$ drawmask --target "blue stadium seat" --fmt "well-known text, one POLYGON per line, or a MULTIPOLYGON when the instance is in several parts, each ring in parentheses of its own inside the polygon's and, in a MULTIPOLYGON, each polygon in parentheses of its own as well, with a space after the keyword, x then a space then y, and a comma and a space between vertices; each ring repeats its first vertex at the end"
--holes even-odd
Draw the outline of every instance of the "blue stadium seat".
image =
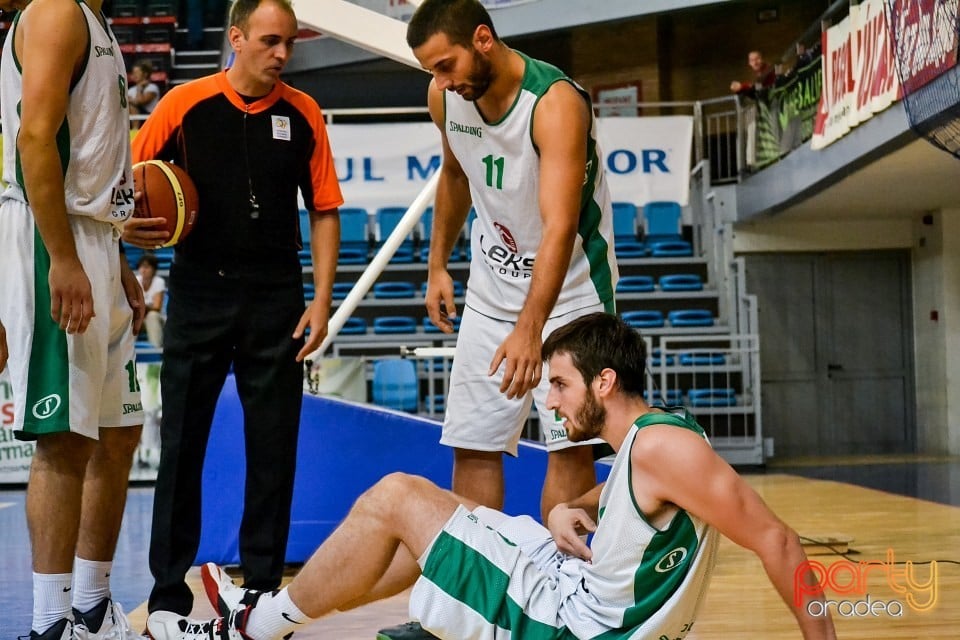
POLYGON ((627 202, 614 202, 612 206, 613 210, 614 250, 616 257, 622 259, 639 258, 648 255, 648 251, 643 242, 639 241, 637 230, 637 209, 634 204, 627 202))
POLYGON ((632 327, 637 328, 655 328, 664 326, 664 317, 662 312, 654 310, 637 310, 623 312, 621 315, 622 320, 632 327))
POLYGON ((373 291, 374 298, 389 299, 413 298, 416 294, 415 286, 412 283, 404 281, 387 281, 374 284, 373 291))
POLYGON ((304 291, 304 298, 307 303, 315 299, 315 285, 311 283, 306 283, 303 285, 304 291))
POLYGON ((693 255, 692 245, 688 242, 681 240, 656 240, 648 242, 651 257, 688 257, 693 255))
MULTIPOLYGON (((465 287, 462 281, 455 280, 453 281, 454 293, 454 297, 462 297, 465 293, 465 287)), ((420 293, 421 297, 425 297, 427 290, 427 282, 423 282, 420 287, 420 293)))
POLYGON ((153 252, 158 261, 158 270, 168 271, 171 267, 174 256, 174 247, 161 247, 153 252))
POLYGON ((693 274, 672 274, 668 275, 664 275, 659 278, 659 286, 662 291, 699 291, 703 289, 703 283, 699 275, 693 274))
POLYGON ((714 325, 714 318, 711 311, 703 309, 671 310, 668 315, 668 319, 672 327, 708 327, 714 325))
MULTIPOLYGON (((375 239, 378 248, 383 246, 384 242, 392 233, 408 209, 404 207, 382 207, 376 211, 375 234, 375 239)), ((404 239, 389 262, 394 263, 409 263, 414 261, 414 245, 412 232, 404 239)))
POLYGON ((654 349, 650 357, 650 366, 660 367, 662 363, 666 366, 673 366, 675 363, 675 359, 674 355, 670 354, 664 359, 662 355, 660 348, 654 349))
POLYGON ((477 217, 477 214, 475 208, 471 207, 466 218, 464 230, 462 236, 464 238, 463 243, 463 251, 458 256, 456 249, 454 251, 451 260, 462 256, 465 260, 470 261, 472 258, 472 249, 471 245, 472 229, 473 224, 477 217))
POLYGON ((735 390, 732 388, 708 388, 706 389, 690 389, 687 394, 687 404, 691 407, 729 407, 737 405, 735 390))
POLYGON ((333 284, 332 291, 332 300, 341 300, 346 298, 355 285, 355 283, 349 282, 338 282, 333 284))
POLYGON ((366 209, 358 207, 340 208, 340 216, 341 234, 338 264, 366 264, 369 258, 370 244, 370 236, 369 215, 366 209))
MULTIPOLYGON (((426 333, 442 333, 438 327, 430 320, 429 315, 422 318, 422 324, 423 328, 426 333)), ((454 332, 459 331, 462 316, 458 315, 453 318, 453 322, 454 332)))
POLYGON ((652 395, 652 400, 646 389, 643 393, 644 400, 652 406, 676 406, 682 404, 682 391, 677 389, 669 389, 661 391, 654 388, 652 395))
POLYGON ((725 362, 725 356, 723 353, 701 352, 687 353, 680 354, 679 360, 681 365, 692 366, 723 365, 725 362))
POLYGON ((415 333, 417 328, 417 323, 413 317, 405 316, 384 316, 373 319, 373 330, 375 334, 392 334, 415 333))
POLYGON ((644 229, 644 239, 649 246, 653 240, 680 240, 682 236, 682 212, 679 203, 666 201, 655 201, 646 203, 643 207, 644 229))
POLYGON ((654 277, 646 275, 633 275, 631 276, 624 276, 620 278, 616 287, 616 293, 652 292, 655 290, 654 277))
POLYGON ((445 410, 445 402, 446 398, 443 394, 425 395, 424 402, 425 407, 429 413, 443 413, 445 410))
POLYGON ((367 322, 363 318, 357 317, 349 317, 346 321, 339 333, 345 335, 354 335, 365 334, 367 330, 367 322))
POLYGON ((305 250, 309 250, 311 243, 310 220, 309 211, 306 209, 299 209, 299 223, 302 245, 305 250))
POLYGON ((378 405, 402 411, 417 411, 419 397, 418 390, 419 384, 414 363, 410 360, 398 359, 387 359, 374 362, 373 380, 372 389, 373 402, 378 405))

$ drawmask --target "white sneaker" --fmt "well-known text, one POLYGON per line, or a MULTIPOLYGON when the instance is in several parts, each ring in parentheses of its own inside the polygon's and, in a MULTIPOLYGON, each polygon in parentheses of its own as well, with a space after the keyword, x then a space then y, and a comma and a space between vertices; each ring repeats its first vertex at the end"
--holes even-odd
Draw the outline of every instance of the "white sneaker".
POLYGON ((253 605, 264 592, 250 589, 245 589, 237 585, 221 567, 211 561, 201 566, 201 578, 210 605, 223 617, 228 617, 230 613, 245 605, 253 605))
POLYGON ((75 622, 73 629, 73 640, 142 640, 143 636, 134 632, 120 604, 106 597, 101 603, 89 611, 82 613, 74 609, 73 614, 75 622))
POLYGON ((246 621, 246 609, 242 609, 239 616, 236 612, 229 620, 222 618, 217 618, 209 620, 200 620, 188 618, 176 613, 168 611, 156 611, 150 614, 147 620, 147 631, 154 640, 251 640, 238 628, 244 626, 246 621))

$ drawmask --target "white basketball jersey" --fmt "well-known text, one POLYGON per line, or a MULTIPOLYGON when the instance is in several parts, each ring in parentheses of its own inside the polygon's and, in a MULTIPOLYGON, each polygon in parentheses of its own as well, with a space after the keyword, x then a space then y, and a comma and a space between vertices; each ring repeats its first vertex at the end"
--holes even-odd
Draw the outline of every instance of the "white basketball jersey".
MULTIPOLYGON (((471 231, 472 261, 465 303, 487 316, 508 321, 516 319, 526 299, 542 234, 539 200, 539 155, 532 138, 534 110, 540 98, 555 82, 568 81, 581 92, 589 105, 588 95, 555 67, 522 54, 526 65, 521 87, 514 104, 503 118, 495 122, 485 122, 475 104, 445 91, 445 132, 450 148, 468 177, 472 199, 477 215, 471 231)), ((595 121, 589 135, 578 232, 569 268, 551 317, 600 303, 612 303, 618 272, 613 250, 612 208, 596 142, 595 121)))
POLYGON ((716 558, 718 533, 703 521, 682 510, 676 512, 667 527, 659 530, 648 522, 634 500, 631 479, 631 450, 639 429, 652 424, 668 424, 692 430, 703 436, 703 430, 687 412, 680 414, 650 413, 640 417, 626 436, 601 494, 598 525, 591 544, 593 555, 591 563, 564 563, 560 573, 567 575, 567 584, 576 581, 577 595, 564 600, 561 616, 576 637, 589 638, 604 634, 609 628, 618 630, 617 639, 683 638, 690 629, 706 591, 716 558))
MULTIPOLYGON (((77 0, 86 21, 89 38, 86 60, 79 77, 71 88, 66 115, 57 135, 57 144, 64 173, 65 200, 68 214, 89 217, 120 226, 132 213, 134 205, 125 65, 118 44, 109 28, 102 24, 86 4, 77 0)), ((22 169, 16 143, 21 125, 20 114, 22 87, 21 67, 13 46, 18 23, 22 14, 18 14, 4 44, 0 64, 0 105, 5 140, 3 178, 9 186, 5 196, 26 199, 22 169)))

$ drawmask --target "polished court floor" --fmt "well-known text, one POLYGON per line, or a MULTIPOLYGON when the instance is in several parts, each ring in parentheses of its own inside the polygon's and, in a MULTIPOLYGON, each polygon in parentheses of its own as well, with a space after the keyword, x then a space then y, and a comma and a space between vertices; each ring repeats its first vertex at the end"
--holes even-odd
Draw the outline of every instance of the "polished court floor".
MULTIPOLYGON (((911 456, 801 460, 771 464, 765 471, 747 470, 743 474, 782 518, 806 537, 852 537, 848 560, 884 562, 890 549, 899 561, 913 561, 916 580, 931 584, 921 595, 937 599, 929 611, 919 612, 906 605, 902 616, 876 616, 834 615, 841 638, 957 638, 960 625, 960 503, 960 458, 939 458, 911 456), (931 575, 930 560, 938 561, 935 580, 931 575)), ((766 580, 760 563, 749 553, 724 540, 711 588, 697 625, 688 638, 703 640, 743 636, 774 638, 798 638, 791 615, 766 580)), ((29 548, 23 505, 23 488, 0 490, 0 607, 0 640, 12 639, 29 631, 31 599, 29 548)), ((130 492, 113 575, 114 594, 139 629, 146 616, 144 603, 151 584, 146 558, 152 500, 151 487, 132 487, 130 492)), ((406 597, 402 595, 355 611, 330 615, 296 636, 304 640, 334 638, 338 640, 373 639, 378 628, 406 620, 406 597)), ((888 602, 905 596, 894 592, 885 581, 870 579, 870 597, 888 602)), ((195 615, 211 614, 201 595, 197 600, 195 615)), ((829 566, 841 558, 830 554, 811 557, 829 566)), ((832 594, 837 602, 854 596, 832 594)))

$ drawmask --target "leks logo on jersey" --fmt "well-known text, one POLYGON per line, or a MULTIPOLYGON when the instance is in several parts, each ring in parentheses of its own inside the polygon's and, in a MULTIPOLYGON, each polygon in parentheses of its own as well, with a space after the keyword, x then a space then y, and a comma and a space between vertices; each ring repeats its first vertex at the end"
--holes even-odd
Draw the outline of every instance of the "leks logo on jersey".
POLYGON ((658 573, 665 573, 673 570, 682 564, 687 555, 687 549, 682 547, 678 547, 666 553, 654 567, 658 573))
POLYGON ((517 253, 518 249, 516 242, 508 228, 498 222, 494 222, 494 226, 499 233, 501 240, 507 248, 509 248, 512 252, 517 253))
POLYGON ((61 397, 57 394, 51 394, 39 400, 32 406, 32 415, 38 419, 43 420, 51 417, 60 409, 62 402, 61 397))

